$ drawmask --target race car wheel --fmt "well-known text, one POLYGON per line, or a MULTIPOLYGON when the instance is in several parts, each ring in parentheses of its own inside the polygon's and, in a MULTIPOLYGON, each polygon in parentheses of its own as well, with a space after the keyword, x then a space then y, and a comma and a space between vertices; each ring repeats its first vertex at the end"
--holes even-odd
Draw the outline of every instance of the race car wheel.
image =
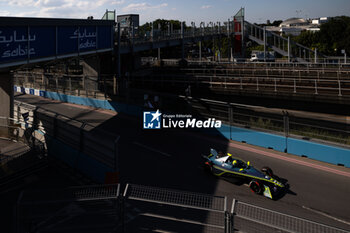
POLYGON ((264 167, 260 170, 263 172, 267 175, 271 177, 273 177, 273 172, 271 168, 267 167, 264 167))
POLYGON ((213 170, 212 165, 212 164, 208 162, 205 162, 204 167, 205 171, 212 173, 212 168, 213 170))
POLYGON ((249 184, 249 186, 252 192, 256 193, 257 194, 261 194, 263 191, 263 185, 259 182, 256 180, 252 180, 249 184))

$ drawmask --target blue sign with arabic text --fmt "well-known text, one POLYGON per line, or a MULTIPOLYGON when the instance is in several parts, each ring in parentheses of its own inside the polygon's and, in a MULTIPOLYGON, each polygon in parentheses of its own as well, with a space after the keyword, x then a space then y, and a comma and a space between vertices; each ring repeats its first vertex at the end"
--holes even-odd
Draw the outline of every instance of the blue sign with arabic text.
POLYGON ((20 26, 12 27, 6 26, 4 27, 0 26, 0 68, 5 66, 10 63, 18 63, 35 62, 36 59, 49 60, 61 56, 76 56, 81 53, 83 54, 90 53, 99 52, 100 50, 113 49, 113 34, 112 25, 85 25, 83 26, 20 26))
MULTIPOLYGON (((30 54, 34 54, 35 53, 34 49, 28 49, 28 36, 28 32, 26 27, 18 27, 14 29, 14 30, 10 28, 1 28, 0 31, 0 57, 1 61, 9 61, 19 59, 27 59, 30 54)), ((33 40, 36 38, 30 37, 29 40, 33 40)))

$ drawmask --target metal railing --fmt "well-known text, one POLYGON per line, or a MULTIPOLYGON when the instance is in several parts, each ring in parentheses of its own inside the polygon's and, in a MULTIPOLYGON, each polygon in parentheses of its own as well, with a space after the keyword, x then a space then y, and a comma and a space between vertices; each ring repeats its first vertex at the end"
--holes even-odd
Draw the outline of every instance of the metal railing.
POLYGON ((17 201, 15 218, 16 228, 16 233, 33 232, 45 232, 53 229, 57 232, 73 233, 88 232, 131 232, 150 231, 154 230, 168 232, 222 232, 226 233, 241 232, 287 232, 316 233, 320 232, 329 233, 344 233, 348 231, 264 208, 233 199, 231 209, 227 210, 227 198, 223 196, 217 196, 213 195, 132 184, 127 184, 123 192, 119 184, 112 185, 84 186, 60 189, 46 190, 23 191, 17 201))
POLYGON ((315 97, 323 97, 332 98, 338 100, 338 97, 350 97, 350 71, 344 70, 339 71, 330 68, 326 70, 310 69, 302 68, 292 70, 285 68, 268 68, 250 67, 246 68, 238 67, 211 67, 209 68, 194 68, 182 69, 170 74, 159 71, 154 72, 151 76, 145 77, 131 76, 132 85, 136 86, 139 84, 165 87, 174 86, 185 86, 190 85, 195 88, 201 88, 220 89, 224 91, 234 90, 249 91, 254 93, 261 92, 272 95, 279 94, 283 95, 288 94, 315 97))
POLYGON ((119 198, 120 184, 114 185, 103 185, 75 187, 59 189, 43 190, 26 190, 21 193, 17 201, 15 217, 15 233, 36 232, 48 232, 52 231, 70 233, 87 232, 114 232, 118 226, 120 217, 119 215, 117 198, 119 198))
POLYGON ((45 91, 49 91, 62 93, 70 95, 89 97, 103 99, 107 99, 106 93, 113 93, 113 76, 111 75, 92 76, 84 75, 68 75, 60 73, 48 73, 32 72, 23 71, 14 73, 14 84, 20 87, 27 88, 32 88, 45 91))
POLYGON ((325 121, 321 118, 318 119, 314 114, 309 116, 302 113, 294 112, 290 113, 284 110, 278 110, 270 111, 263 107, 234 104, 224 102, 208 100, 206 99, 192 100, 188 98, 189 103, 191 106, 192 112, 202 117, 219 119, 221 120, 230 126, 234 126, 253 129, 259 131, 268 132, 282 135, 286 137, 299 138, 306 140, 320 140, 324 143, 336 143, 339 145, 350 145, 350 132, 348 124, 339 117, 339 119, 328 119, 325 121))
POLYGON ((31 124, 25 121, 12 118, 0 117, 0 140, 7 141, 3 147, 0 151, 0 165, 5 164, 13 160, 19 159, 24 156, 29 152, 35 156, 41 156, 46 153, 45 143, 43 137, 35 132, 31 124))
POLYGON ((118 153, 118 141, 120 136, 106 131, 102 129, 99 129, 94 125, 71 118, 57 113, 15 100, 14 103, 14 116, 17 118, 21 118, 21 114, 28 113, 28 117, 26 123, 31 125, 43 135, 54 138, 91 157, 117 171, 118 167, 117 159, 118 153))
POLYGON ((161 229, 165 231, 171 231, 171 224, 176 224, 177 232, 228 232, 227 227, 228 223, 225 218, 227 201, 225 197, 209 195, 198 193, 194 193, 168 189, 132 184, 127 184, 123 196, 124 201, 129 205, 129 209, 135 206, 139 211, 139 218, 130 225, 125 225, 123 230, 126 232, 137 232, 137 227, 153 229, 161 229), (152 226, 143 222, 148 219, 154 219, 152 226))
MULTIPOLYGON (((218 68, 189 68, 177 70, 178 73, 170 75, 155 72, 151 77, 143 77, 131 76, 128 81, 130 86, 141 85, 143 89, 148 86, 166 88, 171 87, 185 89, 190 85, 194 88, 202 89, 201 87, 222 91, 237 91, 254 94, 263 93, 267 95, 294 96, 299 96, 299 98, 320 98, 328 101, 333 100, 346 99, 350 97, 350 71, 343 70, 334 72, 334 68, 326 68, 323 70, 310 67, 294 66, 294 70, 289 70, 289 67, 278 67, 266 68, 256 67, 251 66, 235 66, 218 68)), ((194 100, 189 102, 193 111, 204 117, 212 117, 219 118, 231 125, 249 127, 260 130, 268 130, 272 132, 285 132, 283 124, 283 113, 279 111, 277 118, 273 118, 257 112, 244 110, 249 108, 231 104, 228 108, 228 103, 224 102, 199 99, 210 106, 211 111, 207 112, 203 111, 203 106, 201 106, 194 100), (233 108, 232 117, 229 118, 230 108, 233 108)), ((319 122, 310 119, 306 122, 299 119, 306 117, 304 116, 296 116, 289 115, 290 119, 289 124, 290 136, 324 140, 344 144, 350 144, 349 129, 345 122, 338 124, 332 124, 338 119, 330 119, 319 122)), ((65 91, 66 94, 72 93, 78 95, 84 92, 89 93, 100 90, 90 89, 88 85, 83 86, 77 84, 84 83, 85 78, 81 76, 76 76, 74 81, 70 79, 75 85, 64 83, 53 87, 47 86, 41 88, 54 91, 64 92, 67 86, 74 86, 71 92, 65 91), (80 91, 80 88, 85 91, 80 91)), ((95 84, 90 86, 95 87, 97 86, 109 93, 100 93, 99 96, 113 95, 113 80, 98 81, 94 80, 95 84)), ((176 97, 172 97, 158 93, 164 106, 171 106, 177 102, 176 97)), ((143 96, 137 96, 133 94, 134 98, 129 99, 127 104, 143 105, 143 96)), ((14 82, 25 85, 21 78, 17 77, 14 82)), ((56 80, 56 77, 46 76, 45 80, 56 80)), ((31 74, 41 80, 42 76, 38 74, 31 74)), ((77 127, 82 127, 83 123, 76 123, 77 127)), ((77 141, 71 139, 69 143, 77 141)))
POLYGON ((233 201, 231 212, 234 224, 234 228, 240 232, 259 232, 263 233, 278 232, 284 232, 288 233, 290 232, 325 233, 344 233, 348 231, 318 223, 301 218, 289 215, 274 211, 254 205, 234 200, 233 201))
POLYGON ((323 57, 315 51, 291 40, 290 41, 290 37, 286 38, 275 33, 267 30, 257 25, 252 24, 246 21, 244 23, 245 30, 244 31, 246 35, 252 40, 260 44, 265 44, 266 48, 269 47, 283 56, 288 56, 288 60, 292 59, 296 59, 303 62, 310 61, 314 60, 316 64, 318 57, 323 57))

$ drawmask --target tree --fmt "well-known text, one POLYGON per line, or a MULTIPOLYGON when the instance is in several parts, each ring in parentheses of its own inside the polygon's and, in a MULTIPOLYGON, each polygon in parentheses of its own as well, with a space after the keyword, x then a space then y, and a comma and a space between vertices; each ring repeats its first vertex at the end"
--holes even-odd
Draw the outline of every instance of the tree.
POLYGON ((339 16, 331 19, 330 21, 326 23, 321 25, 319 32, 304 31, 298 36, 293 39, 297 42, 308 47, 313 48, 317 48, 319 52, 320 52, 326 55, 341 56, 341 50, 344 49, 350 54, 350 17, 343 16, 339 16))
MULTIPOLYGON (((181 22, 178 20, 170 20, 160 19, 156 19, 156 20, 152 22, 154 30, 156 30, 158 29, 158 25, 160 25, 161 31, 167 31, 168 29, 168 25, 169 23, 173 25, 173 30, 180 30, 181 28, 181 22)), ((141 34, 145 34, 147 32, 151 31, 151 27, 152 27, 150 22, 147 22, 139 27, 139 30, 141 34)), ((184 27, 187 28, 186 23, 184 23, 184 27)))

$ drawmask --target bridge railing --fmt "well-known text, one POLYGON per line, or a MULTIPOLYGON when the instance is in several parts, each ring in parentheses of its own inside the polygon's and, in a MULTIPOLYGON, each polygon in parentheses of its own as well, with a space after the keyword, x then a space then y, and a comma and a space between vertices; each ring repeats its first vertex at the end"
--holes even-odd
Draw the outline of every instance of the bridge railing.
POLYGON ((121 39, 122 45, 126 45, 132 43, 137 44, 154 41, 159 41, 179 39, 185 38, 198 37, 210 36, 219 35, 230 33, 227 29, 226 27, 208 27, 200 28, 196 27, 198 28, 189 28, 185 30, 184 29, 183 35, 181 31, 182 30, 164 31, 157 31, 151 32, 147 32, 144 34, 138 34, 122 35, 121 39))
POLYGON ((269 31, 257 25, 245 21, 245 32, 248 37, 254 41, 261 45, 265 44, 267 47, 265 49, 270 48, 274 50, 283 56, 287 56, 289 60, 290 59, 303 62, 310 61, 317 63, 319 59, 325 57, 320 54, 317 54, 317 52, 307 47, 293 41, 288 38, 281 36, 276 33, 269 31))

